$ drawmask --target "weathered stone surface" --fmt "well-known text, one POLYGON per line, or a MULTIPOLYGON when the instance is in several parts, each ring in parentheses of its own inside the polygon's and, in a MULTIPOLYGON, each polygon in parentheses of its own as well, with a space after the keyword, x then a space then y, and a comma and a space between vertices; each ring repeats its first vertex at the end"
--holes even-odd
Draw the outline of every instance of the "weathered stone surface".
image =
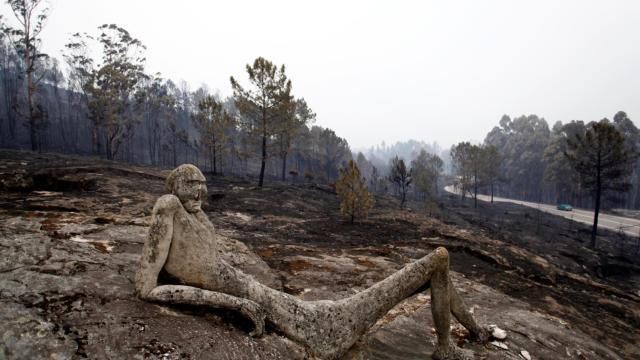
MULTIPOLYGON (((467 332, 457 324, 452 325, 452 333, 465 347, 474 350, 477 358, 519 359, 521 349, 527 349, 535 359, 580 359, 579 353, 590 359, 622 359, 618 355, 580 331, 572 328, 558 318, 532 310, 524 303, 509 297, 481 284, 476 283, 456 274, 453 281, 460 287, 467 302, 474 310, 474 314, 480 323, 493 321, 508 332, 508 338, 500 341, 507 346, 508 351, 490 346, 485 347, 466 342, 467 332)), ((396 308, 398 312, 393 312, 380 322, 381 326, 370 333, 365 348, 366 359, 384 359, 397 358, 404 359, 427 358, 433 349, 434 344, 424 339, 432 339, 434 331, 428 308, 430 300, 428 295, 418 295, 396 308)))
POLYGON ((77 352, 77 344, 71 339, 56 325, 41 318, 36 310, 27 308, 20 304, 12 302, 0 301, 0 322, 2 326, 2 346, 0 350, 0 357, 4 358, 27 359, 34 359, 46 357, 53 359, 69 359, 77 352))

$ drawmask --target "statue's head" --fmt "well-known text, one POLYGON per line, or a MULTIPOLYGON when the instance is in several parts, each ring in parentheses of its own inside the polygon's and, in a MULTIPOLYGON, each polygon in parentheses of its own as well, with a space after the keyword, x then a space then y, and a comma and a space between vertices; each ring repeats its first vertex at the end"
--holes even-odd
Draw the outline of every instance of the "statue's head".
POLYGON ((185 209, 189 212, 194 213, 201 209, 202 200, 206 198, 207 193, 206 180, 204 176, 196 166, 189 164, 184 164, 179 166, 170 173, 166 181, 166 187, 169 192, 178 197, 185 209))

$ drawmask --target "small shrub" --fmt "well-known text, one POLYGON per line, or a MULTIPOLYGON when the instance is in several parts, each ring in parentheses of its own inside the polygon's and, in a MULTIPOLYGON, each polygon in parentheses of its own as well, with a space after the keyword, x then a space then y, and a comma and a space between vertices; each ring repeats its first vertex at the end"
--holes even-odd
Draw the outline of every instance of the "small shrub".
POLYGON ((433 201, 427 201, 425 204, 425 210, 430 217, 437 217, 441 214, 441 210, 437 202, 433 201))
POLYGON ((335 186, 337 194, 341 201, 340 208, 341 214, 349 219, 352 224, 356 218, 362 218, 367 216, 369 211, 374 206, 374 198, 367 190, 364 179, 361 177, 360 172, 354 161, 350 160, 346 168, 340 169, 340 177, 335 186))

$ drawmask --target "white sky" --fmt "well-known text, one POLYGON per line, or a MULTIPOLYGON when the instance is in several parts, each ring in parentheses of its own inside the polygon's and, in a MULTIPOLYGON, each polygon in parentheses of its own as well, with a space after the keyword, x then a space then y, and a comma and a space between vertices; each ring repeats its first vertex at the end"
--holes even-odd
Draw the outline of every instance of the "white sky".
MULTIPOLYGON (((193 89, 204 83, 226 95, 230 95, 229 75, 247 83, 244 66, 260 56, 286 66, 297 96, 303 96, 318 115, 317 124, 332 128, 355 148, 410 139, 436 141, 445 147, 462 140, 482 140, 503 114, 517 115, 534 113, 547 119, 551 125, 557 120, 599 120, 623 109, 638 125, 640 117, 640 1, 539 0, 535 1, 496 0, 438 1, 256 1, 76 0, 49 0, 51 12, 43 37, 45 51, 61 59, 60 51, 72 32, 93 32, 102 23, 115 23, 125 28, 147 46, 147 69, 150 73, 158 71, 168 78, 188 81, 193 89)), ((5 4, 1 14, 9 15, 5 4)))

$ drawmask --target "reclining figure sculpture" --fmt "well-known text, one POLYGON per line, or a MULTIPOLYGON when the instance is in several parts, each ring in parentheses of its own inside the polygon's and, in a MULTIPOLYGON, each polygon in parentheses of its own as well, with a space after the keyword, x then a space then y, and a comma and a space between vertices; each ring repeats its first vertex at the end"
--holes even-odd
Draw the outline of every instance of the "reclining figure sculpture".
POLYGON ((365 290, 349 297, 339 300, 305 301, 268 287, 224 261, 218 253, 215 229, 201 208, 201 204, 207 193, 205 177, 195 165, 181 165, 170 173, 167 179, 167 189, 172 193, 158 198, 153 210, 151 227, 143 249, 139 270, 136 276, 136 293, 142 300, 179 304, 205 305, 238 311, 253 321, 255 327, 251 335, 261 336, 265 318, 289 338, 307 346, 314 356, 325 359, 335 359, 346 353, 372 325, 397 304, 427 286, 431 288, 431 309, 437 336, 437 343, 433 359, 466 359, 464 352, 453 344, 450 338, 450 313, 464 326, 475 340, 487 340, 487 331, 478 325, 451 283, 447 250, 441 247, 365 290), (162 270, 179 281, 179 285, 158 285, 158 276, 162 270))

